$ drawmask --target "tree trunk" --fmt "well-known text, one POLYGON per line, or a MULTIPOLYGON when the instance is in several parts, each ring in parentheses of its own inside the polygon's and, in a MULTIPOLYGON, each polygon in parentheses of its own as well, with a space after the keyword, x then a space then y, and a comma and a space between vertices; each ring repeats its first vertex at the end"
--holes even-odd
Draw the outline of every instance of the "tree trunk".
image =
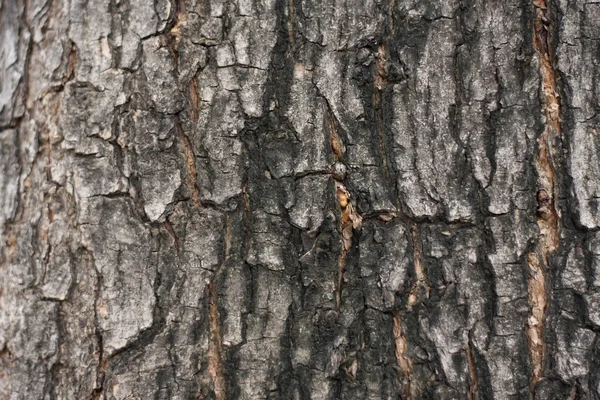
POLYGON ((255 0, 0 0, 0 200, 1 246, 0 285, 0 399, 600 399, 600 153, 599 124, 600 3, 580 0, 255 0))

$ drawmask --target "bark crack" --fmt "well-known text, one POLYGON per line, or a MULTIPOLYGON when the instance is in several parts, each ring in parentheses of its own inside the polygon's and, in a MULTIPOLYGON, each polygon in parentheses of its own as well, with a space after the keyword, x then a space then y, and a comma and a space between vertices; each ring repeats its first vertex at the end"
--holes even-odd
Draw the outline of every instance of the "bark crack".
POLYGON ((408 400, 412 400, 411 381, 412 383, 412 363, 410 359, 407 355, 408 343, 402 329, 402 323, 398 313, 393 313, 393 329, 395 348, 395 355, 398 367, 404 373, 405 381, 405 398, 408 400))
POLYGON ((186 185, 189 193, 190 193, 193 205, 198 207, 202 206, 199 191, 196 184, 197 180, 197 173, 195 161, 196 157, 190 139, 185 133, 178 116, 177 115, 176 122, 177 131, 179 138, 179 140, 184 157, 187 175, 186 185))
POLYGON ((342 182, 345 178, 347 169, 342 161, 345 151, 345 147, 338 131, 334 114, 327 103, 328 111, 328 124, 330 132, 330 143, 336 163, 331 168, 332 173, 331 175, 334 181, 336 190, 336 197, 341 211, 340 230, 342 238, 342 250, 338 258, 338 284, 336 292, 336 305, 339 310, 341 304, 341 294, 348 254, 351 248, 352 244, 353 231, 359 229, 362 223, 362 218, 357 211, 355 207, 350 201, 351 195, 342 182), (337 168, 343 166, 344 173, 336 173, 337 168))
POLYGON ((527 262, 529 269, 528 289, 531 312, 526 329, 530 349, 532 364, 531 391, 533 397, 535 390, 535 386, 542 375, 545 348, 544 337, 544 321, 547 304, 546 283, 546 272, 549 267, 549 256, 558 248, 559 218, 555 203, 556 195, 556 175, 552 160, 551 140, 561 135, 560 112, 560 103, 549 40, 549 33, 551 21, 548 8, 545 0, 532 0, 535 9, 533 42, 539 57, 539 65, 542 81, 542 96, 544 120, 544 128, 538 138, 538 150, 535 163, 538 189, 537 194, 537 223, 540 232, 536 244, 536 251, 528 253, 527 262))
POLYGON ((467 396, 468 400, 473 400, 477 398, 478 386, 478 380, 476 366, 472 351, 472 347, 470 338, 467 343, 467 347, 466 352, 468 364, 469 372, 470 379, 471 383, 467 396))
POLYGON ((421 287, 425 290, 426 299, 430 297, 431 288, 428 280, 425 274, 422 259, 423 258, 418 229, 418 226, 416 222, 411 222, 410 226, 413 251, 413 258, 415 270, 416 280, 409 293, 408 300, 408 305, 410 309, 418 300, 421 287))

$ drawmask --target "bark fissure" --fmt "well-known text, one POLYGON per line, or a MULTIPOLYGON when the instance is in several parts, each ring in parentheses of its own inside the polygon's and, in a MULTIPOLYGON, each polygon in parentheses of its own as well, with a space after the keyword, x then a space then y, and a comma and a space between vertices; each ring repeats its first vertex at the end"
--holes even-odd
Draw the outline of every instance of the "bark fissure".
POLYGON ((343 162, 345 147, 339 134, 336 121, 333 112, 328 106, 327 114, 330 137, 330 144, 336 163, 331 167, 332 175, 335 184, 336 198, 341 211, 341 217, 339 227, 341 238, 342 249, 338 259, 338 279, 336 293, 336 306, 338 310, 341 306, 342 288, 348 255, 352 246, 353 231, 359 229, 362 223, 362 218, 358 213, 354 204, 350 201, 351 195, 342 182, 346 175, 344 172, 341 177, 335 173, 336 165, 342 165, 345 172, 348 169, 343 162))
POLYGON ((411 307, 419 301, 421 290, 422 288, 425 292, 425 298, 430 298, 431 287, 424 270, 423 261, 423 255, 420 238, 419 237, 419 225, 415 222, 410 222, 410 228, 413 252, 413 261, 416 280, 411 289, 408 296, 408 306, 411 307))
POLYGON ((476 366, 475 361, 473 355, 472 344, 469 338, 467 345, 466 353, 468 365, 470 381, 470 386, 467 395, 468 400, 473 400, 477 399, 478 387, 478 379, 476 366))
POLYGON ((407 354, 408 348, 408 342, 402 328, 402 322, 398 313, 393 313, 393 332, 395 347, 395 355, 397 364, 401 371, 403 372, 405 381, 404 390, 404 395, 407 400, 412 400, 412 390, 411 386, 412 378, 412 362, 407 354))
POLYGON ((536 251, 528 254, 527 259, 529 270, 528 288, 531 311, 526 328, 529 343, 532 365, 531 389, 534 394, 536 384, 541 378, 543 371, 545 350, 544 331, 544 326, 547 301, 546 275, 550 267, 549 258, 558 248, 559 234, 559 216, 556 206, 557 189, 556 185, 557 179, 552 160, 552 141, 561 135, 560 110, 560 103, 549 39, 549 32, 551 28, 551 17, 545 0, 534 0, 535 15, 533 23, 533 40, 538 56, 541 79, 541 86, 544 127, 537 140, 538 148, 535 164, 537 175, 537 224, 540 231, 536 246, 536 251))
POLYGON ((192 145, 188 136, 186 135, 178 117, 176 119, 176 127, 181 149, 183 153, 187 176, 186 182, 185 184, 191 196, 192 204, 199 207, 202 205, 198 188, 196 183, 197 181, 196 158, 192 145))

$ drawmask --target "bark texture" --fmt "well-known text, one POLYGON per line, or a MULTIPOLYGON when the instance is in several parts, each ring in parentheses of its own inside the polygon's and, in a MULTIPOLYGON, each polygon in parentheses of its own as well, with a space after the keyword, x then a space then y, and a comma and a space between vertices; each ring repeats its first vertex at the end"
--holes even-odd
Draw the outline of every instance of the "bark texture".
POLYGON ((1 0, 0 5, 0 398, 10 399, 600 399, 600 105, 600 2, 587 0, 1 0))

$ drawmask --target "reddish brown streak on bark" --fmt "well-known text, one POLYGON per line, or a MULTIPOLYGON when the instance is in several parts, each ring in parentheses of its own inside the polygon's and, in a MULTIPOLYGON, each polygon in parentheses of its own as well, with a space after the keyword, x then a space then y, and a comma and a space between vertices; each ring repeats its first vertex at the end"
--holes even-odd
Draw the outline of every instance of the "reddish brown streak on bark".
POLYGON ((191 195, 192 203, 196 206, 202 206, 199 191, 196 185, 197 175, 195 160, 195 155, 192 148, 192 145, 188 137, 184 132, 178 120, 177 121, 177 130, 186 164, 187 178, 186 185, 191 195))
POLYGON ((538 174, 537 213, 537 222, 540 232, 535 252, 529 253, 527 260, 529 268, 529 276, 528 287, 531 312, 526 329, 531 355, 533 371, 531 381, 532 397, 535 390, 535 386, 541 377, 543 370, 545 348, 544 335, 544 326, 545 312, 547 307, 546 280, 545 274, 549 267, 549 256, 558 248, 559 226, 559 216, 555 205, 556 191, 556 175, 552 162, 552 150, 549 144, 553 138, 561 135, 560 114, 560 100, 556 85, 556 80, 549 43, 550 16, 545 0, 534 0, 535 11, 534 28, 534 45, 539 55, 539 64, 542 81, 543 104, 545 120, 545 126, 538 138, 538 152, 535 165, 538 174))
POLYGON ((412 364, 406 353, 408 349, 408 344, 405 336, 402 330, 402 324, 398 313, 393 313, 393 331, 395 347, 395 355, 397 364, 404 374, 406 383, 405 384, 405 398, 408 400, 412 400, 412 392, 411 388, 412 376, 412 364))
POLYGON ((413 305, 417 302, 419 295, 419 291, 422 286, 425 290, 425 294, 428 299, 430 296, 430 286, 428 280, 425 276, 422 259, 422 251, 419 236, 418 227, 416 223, 412 221, 411 226, 411 234, 413 249, 413 258, 415 270, 416 280, 410 292, 409 291, 408 303, 409 307, 413 305))
POLYGON ((468 364, 471 383, 471 386, 467 395, 468 400, 472 400, 477 399, 476 394, 478 390, 478 381, 476 368, 475 363, 472 352, 470 343, 471 342, 467 343, 467 347, 466 351, 468 364))
POLYGON ((328 110, 328 122, 330 133, 330 144, 336 161, 341 161, 343 157, 344 149, 343 144, 337 130, 335 119, 331 110, 328 110))
POLYGON ((92 400, 99 400, 102 396, 104 389, 104 384, 107 368, 108 370, 108 364, 107 360, 102 358, 102 352, 100 352, 99 367, 97 371, 96 380, 96 387, 92 393, 92 400))
POLYGON ((225 381, 223 373, 222 352, 222 343, 220 321, 220 315, 216 301, 217 294, 215 285, 212 280, 209 285, 209 294, 210 298, 209 303, 210 333, 209 362, 208 370, 213 382, 215 398, 217 400, 223 400, 226 398, 225 387, 225 381))
POLYGON ((198 86, 196 78, 192 78, 190 82, 190 112, 192 121, 197 125, 198 119, 198 113, 200 102, 200 95, 198 86))
MULTIPOLYGON (((362 223, 362 219, 350 201, 351 195, 341 181, 335 178, 336 196, 341 212, 340 228, 341 238, 342 250, 338 258, 338 284, 336 292, 336 303, 338 310, 341 304, 341 293, 348 253, 350 250, 352 242, 353 230, 358 229, 362 223)), ((342 141, 339 135, 335 118, 333 113, 329 108, 328 113, 328 122, 330 133, 330 143, 334 158, 338 162, 342 161, 345 149, 342 141)))
POLYGON ((65 77, 63 77, 63 83, 65 83, 73 79, 77 61, 77 49, 76 45, 72 42, 70 43, 71 47, 70 52, 68 58, 67 69, 65 77))

